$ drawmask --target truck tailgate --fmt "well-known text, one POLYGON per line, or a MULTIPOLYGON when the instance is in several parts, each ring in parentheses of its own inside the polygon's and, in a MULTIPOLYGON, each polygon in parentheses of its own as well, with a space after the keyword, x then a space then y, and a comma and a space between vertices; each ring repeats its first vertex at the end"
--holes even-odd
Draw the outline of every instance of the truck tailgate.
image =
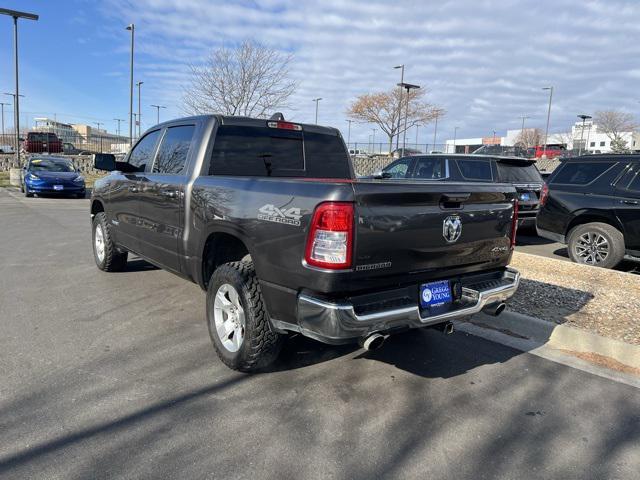
POLYGON ((354 269, 372 278, 381 276, 408 275, 414 274, 418 277, 427 277, 435 272, 438 278, 446 278, 448 272, 470 272, 507 265, 511 255, 511 233, 515 191, 512 186, 500 184, 437 182, 416 182, 401 180, 382 179, 378 180, 361 180, 354 183, 356 210, 355 260, 354 269))

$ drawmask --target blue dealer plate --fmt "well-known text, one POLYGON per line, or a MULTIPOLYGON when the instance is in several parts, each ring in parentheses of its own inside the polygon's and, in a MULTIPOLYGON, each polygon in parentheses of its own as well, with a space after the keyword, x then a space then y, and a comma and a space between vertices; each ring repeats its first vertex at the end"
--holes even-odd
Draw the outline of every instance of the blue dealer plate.
POLYGON ((448 280, 443 281, 433 282, 421 285, 420 290, 420 303, 423 308, 427 307, 445 305, 443 304, 451 303, 452 297, 450 285, 448 280))
POLYGON ((54 185, 53 188, 55 191, 59 191, 64 189, 64 186, 62 185, 54 185))

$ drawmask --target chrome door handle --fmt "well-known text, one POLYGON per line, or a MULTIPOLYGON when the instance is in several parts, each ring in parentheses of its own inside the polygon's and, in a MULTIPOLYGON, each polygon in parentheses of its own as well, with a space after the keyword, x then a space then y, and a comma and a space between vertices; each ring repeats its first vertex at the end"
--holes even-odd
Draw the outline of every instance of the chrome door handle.
POLYGON ((131 193, 138 193, 140 191, 138 187, 134 185, 132 185, 128 188, 131 193))
POLYGON ((622 200, 619 202, 628 205, 639 205, 640 203, 639 201, 629 200, 622 200))
POLYGON ((160 192, 161 195, 167 197, 167 198, 171 198, 173 199, 178 197, 180 193, 180 191, 178 190, 164 190, 160 192))

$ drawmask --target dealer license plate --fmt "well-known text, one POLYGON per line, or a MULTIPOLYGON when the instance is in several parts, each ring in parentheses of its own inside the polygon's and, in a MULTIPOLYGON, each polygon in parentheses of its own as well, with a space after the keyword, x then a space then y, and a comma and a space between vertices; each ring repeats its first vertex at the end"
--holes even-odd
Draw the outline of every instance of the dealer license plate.
POLYGON ((56 191, 60 191, 64 189, 63 185, 54 185, 53 188, 56 191))
POLYGON ((430 307, 439 306, 453 302, 452 301, 452 296, 450 284, 448 280, 433 282, 421 285, 420 292, 420 303, 423 308, 430 307))

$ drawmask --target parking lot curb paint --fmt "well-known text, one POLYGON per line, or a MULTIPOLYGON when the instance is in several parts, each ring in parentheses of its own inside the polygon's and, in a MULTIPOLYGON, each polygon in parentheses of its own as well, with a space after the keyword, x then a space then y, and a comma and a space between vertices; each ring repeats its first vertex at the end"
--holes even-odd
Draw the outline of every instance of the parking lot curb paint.
POLYGON ((539 346, 545 344, 555 348, 578 352, 593 353, 608 357, 631 367, 640 368, 640 346, 629 344, 597 335, 589 332, 565 325, 561 325, 514 312, 508 311, 497 317, 490 316, 481 313, 472 317, 471 323, 479 327, 498 331, 504 334, 530 340, 539 346))

